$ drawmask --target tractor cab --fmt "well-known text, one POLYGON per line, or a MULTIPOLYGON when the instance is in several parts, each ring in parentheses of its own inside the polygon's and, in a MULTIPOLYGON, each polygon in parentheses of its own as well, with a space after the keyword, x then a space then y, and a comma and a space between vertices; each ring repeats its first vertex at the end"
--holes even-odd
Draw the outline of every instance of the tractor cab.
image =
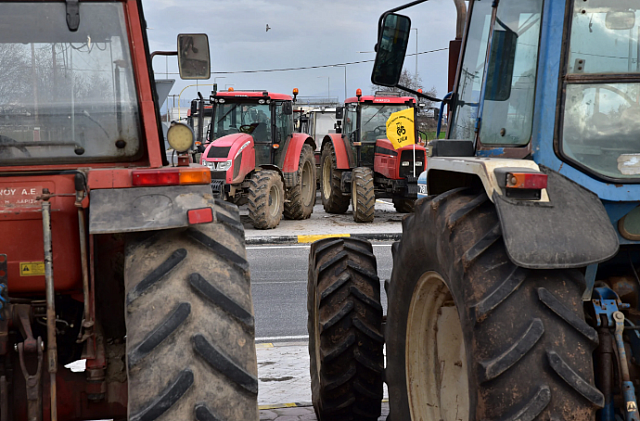
MULTIPOLYGON (((278 149, 293 133, 293 126, 292 97, 288 95, 271 93, 267 91, 235 91, 231 90, 226 92, 214 92, 211 97, 213 108, 209 134, 212 148, 216 148, 230 140, 228 138, 221 142, 216 141, 229 135, 248 134, 252 140, 256 153, 256 165, 269 164, 277 164, 281 154, 278 149)), ((237 135, 233 139, 240 139, 237 135)), ((207 157, 214 157, 206 154, 207 157)))
POLYGON ((358 88, 356 97, 348 98, 345 102, 343 128, 343 133, 355 156, 357 152, 357 147, 360 146, 360 166, 373 166, 376 147, 392 151, 394 149, 387 137, 387 121, 393 113, 415 107, 415 99, 392 92, 378 92, 374 95, 362 97, 361 92, 358 88))

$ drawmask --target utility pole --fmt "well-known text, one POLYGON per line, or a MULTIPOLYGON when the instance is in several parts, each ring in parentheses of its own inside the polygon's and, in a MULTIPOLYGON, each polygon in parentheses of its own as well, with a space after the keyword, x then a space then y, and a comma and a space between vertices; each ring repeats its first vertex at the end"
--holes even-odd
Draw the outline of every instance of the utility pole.
POLYGON ((416 83, 417 85, 418 69, 418 52, 419 54, 418 45, 418 28, 413 28, 411 29, 416 31, 416 54, 415 73, 415 77, 416 83))

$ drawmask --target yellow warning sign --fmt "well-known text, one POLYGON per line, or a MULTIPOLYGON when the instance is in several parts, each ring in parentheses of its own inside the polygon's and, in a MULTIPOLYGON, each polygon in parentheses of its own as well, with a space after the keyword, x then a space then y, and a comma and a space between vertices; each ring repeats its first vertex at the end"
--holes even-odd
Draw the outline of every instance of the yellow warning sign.
POLYGON ((44 262, 20 262, 20 276, 45 276, 45 267, 44 262))
POLYGON ((393 113, 391 115, 387 121, 386 126, 386 131, 387 137, 391 142, 395 150, 408 145, 415 144, 414 108, 407 108, 407 109, 393 113))

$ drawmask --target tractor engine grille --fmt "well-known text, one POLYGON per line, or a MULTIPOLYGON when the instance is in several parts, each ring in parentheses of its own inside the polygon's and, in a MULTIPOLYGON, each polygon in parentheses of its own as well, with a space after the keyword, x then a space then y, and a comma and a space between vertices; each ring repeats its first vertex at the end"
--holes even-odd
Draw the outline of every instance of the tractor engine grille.
POLYGON ((225 158, 229 155, 230 147, 218 147, 212 146, 209 150, 207 157, 210 158, 225 158))
MULTIPOLYGON (((413 175, 413 150, 405 150, 402 151, 398 165, 400 165, 399 172, 399 178, 406 178, 413 175), (407 164, 402 164, 408 162, 408 166, 407 164)), ((422 150, 415 150, 416 162, 416 176, 424 171, 426 167, 425 152, 422 150)))

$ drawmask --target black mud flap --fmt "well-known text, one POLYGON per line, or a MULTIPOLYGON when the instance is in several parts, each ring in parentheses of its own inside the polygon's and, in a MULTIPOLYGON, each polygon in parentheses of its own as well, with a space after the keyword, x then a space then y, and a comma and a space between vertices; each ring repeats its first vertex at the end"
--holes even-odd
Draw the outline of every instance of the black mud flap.
POLYGON ((509 257, 517 266, 533 269, 556 269, 584 267, 588 265, 608 260, 617 253, 619 246, 618 236, 611 223, 603 204, 596 195, 556 172, 541 166, 541 171, 548 175, 548 193, 550 201, 546 203, 509 199, 494 192, 493 198, 500 220, 505 244, 509 257))
MULTIPOLYGON (((91 234, 103 234, 133 232, 188 227, 189 223, 187 212, 191 210, 214 206, 214 200, 210 185, 185 185, 178 186, 139 187, 116 189, 95 189, 90 191, 90 206, 89 229, 91 234)), ((216 215, 214 210, 214 222, 216 215)))

